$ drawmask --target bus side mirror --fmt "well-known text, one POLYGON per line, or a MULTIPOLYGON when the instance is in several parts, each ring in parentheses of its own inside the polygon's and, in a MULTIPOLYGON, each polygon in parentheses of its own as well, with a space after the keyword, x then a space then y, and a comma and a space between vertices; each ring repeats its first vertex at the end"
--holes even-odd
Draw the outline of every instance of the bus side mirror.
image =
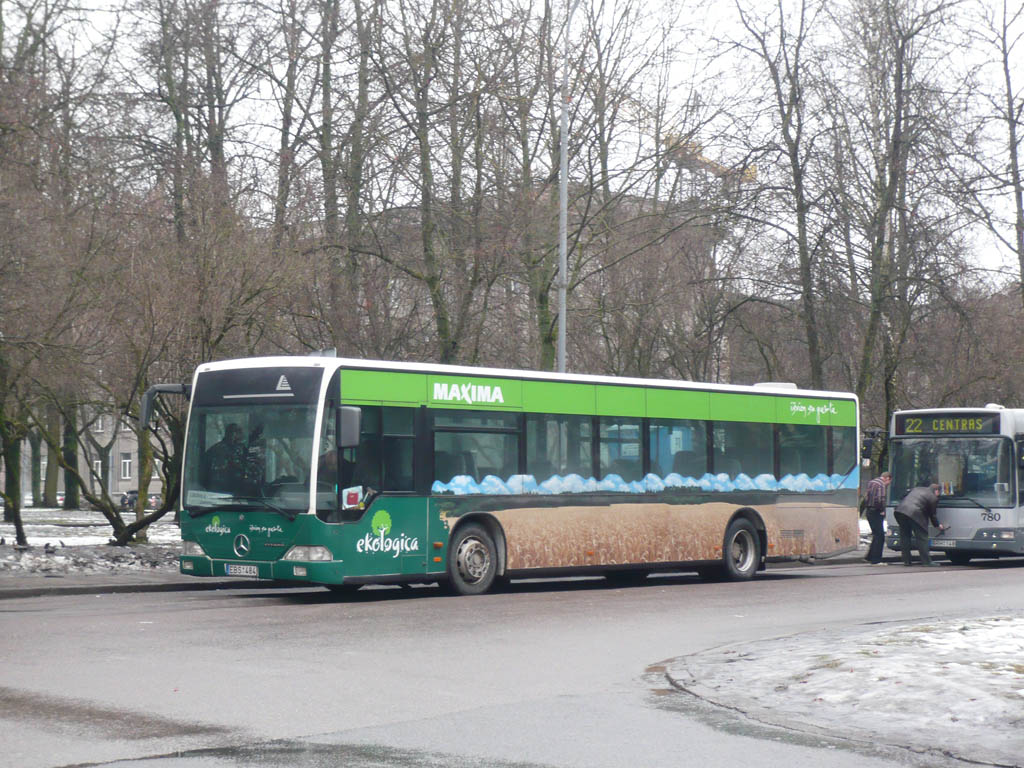
POLYGON ((150 423, 154 407, 155 398, 161 393, 181 395, 190 400, 192 384, 165 384, 157 384, 149 387, 142 397, 140 404, 140 415, 139 419, 140 425, 143 429, 148 428, 150 423))
POLYGON ((361 409, 353 406, 342 406, 339 410, 338 418, 339 422, 337 447, 342 449, 355 447, 359 445, 361 430, 361 409))

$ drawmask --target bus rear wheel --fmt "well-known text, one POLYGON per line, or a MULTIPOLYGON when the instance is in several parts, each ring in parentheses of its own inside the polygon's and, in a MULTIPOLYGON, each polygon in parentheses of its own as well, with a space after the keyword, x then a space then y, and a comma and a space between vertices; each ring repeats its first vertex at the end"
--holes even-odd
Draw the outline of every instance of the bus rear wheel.
POLYGON ((760 540, 757 531, 751 522, 744 518, 736 518, 729 526, 726 532, 723 548, 723 567, 725 576, 731 580, 748 580, 753 577, 760 563, 760 540))
POLYGON ((497 566, 497 552, 493 539, 484 527, 475 523, 470 523, 458 529, 449 546, 448 563, 448 575, 450 588, 456 593, 462 595, 475 595, 487 592, 495 581, 497 566))

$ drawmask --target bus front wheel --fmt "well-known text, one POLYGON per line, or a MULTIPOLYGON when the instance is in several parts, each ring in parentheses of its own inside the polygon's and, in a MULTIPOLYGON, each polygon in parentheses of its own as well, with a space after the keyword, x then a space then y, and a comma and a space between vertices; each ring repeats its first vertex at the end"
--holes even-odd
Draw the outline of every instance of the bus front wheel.
POLYGON ((957 565, 968 565, 971 559, 971 555, 966 553, 954 550, 946 550, 945 554, 952 564, 957 565))
POLYGON ((497 567, 497 552, 493 539, 484 527, 475 523, 470 523, 458 529, 449 546, 448 565, 449 584, 453 591, 461 595, 472 595, 481 594, 489 590, 495 580, 497 567))
POLYGON ((732 580, 748 580, 753 577, 760 563, 760 540, 757 531, 751 522, 744 518, 736 518, 729 526, 726 532, 723 549, 723 564, 726 577, 732 580))

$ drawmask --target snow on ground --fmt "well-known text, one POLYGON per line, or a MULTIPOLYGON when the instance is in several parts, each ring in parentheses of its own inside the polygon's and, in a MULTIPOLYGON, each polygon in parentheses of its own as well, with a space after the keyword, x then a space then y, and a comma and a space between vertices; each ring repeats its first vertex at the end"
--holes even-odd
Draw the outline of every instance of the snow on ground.
POLYGON ((669 676, 677 686, 716 704, 740 710, 756 720, 815 733, 830 733, 876 745, 908 746, 912 749, 1000 765, 1021 766, 1024 759, 1024 616, 1015 614, 960 620, 939 619, 853 632, 829 631, 756 642, 739 647, 715 649, 676 660, 669 668, 669 676))
POLYGON ((148 543, 120 547, 110 546, 107 542, 112 538, 112 528, 100 512, 93 510, 72 510, 37 508, 22 509, 22 517, 30 549, 25 550, 14 549, 15 533, 13 523, 0 523, 0 573, 40 573, 45 574, 88 573, 116 573, 126 571, 165 569, 172 572, 177 570, 177 559, 180 549, 180 533, 171 513, 148 528, 148 543))

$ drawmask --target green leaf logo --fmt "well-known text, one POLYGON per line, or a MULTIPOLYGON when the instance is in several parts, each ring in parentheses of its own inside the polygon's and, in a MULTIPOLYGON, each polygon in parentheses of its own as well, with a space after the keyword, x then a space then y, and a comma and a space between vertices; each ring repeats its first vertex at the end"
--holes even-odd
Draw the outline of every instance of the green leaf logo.
POLYGON ((387 511, 383 510, 378 510, 374 515, 371 522, 371 528, 374 536, 387 535, 391 529, 392 525, 391 517, 387 511))
POLYGON ((220 521, 219 516, 214 516, 211 521, 212 526, 215 527, 219 527, 220 525, 220 521))

